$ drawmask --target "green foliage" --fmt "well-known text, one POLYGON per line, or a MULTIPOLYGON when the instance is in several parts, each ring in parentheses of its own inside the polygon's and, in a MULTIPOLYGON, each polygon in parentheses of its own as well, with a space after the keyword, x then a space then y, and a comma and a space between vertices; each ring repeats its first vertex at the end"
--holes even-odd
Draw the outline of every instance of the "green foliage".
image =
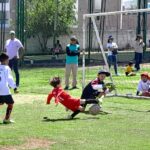
POLYGON ((75 1, 73 0, 27 0, 27 32, 28 36, 37 36, 42 50, 44 51, 46 48, 48 39, 54 35, 54 29, 55 19, 56 21, 57 31, 56 35, 58 36, 59 35, 65 34, 69 32, 69 24, 70 26, 73 22, 74 14, 73 6, 75 1))

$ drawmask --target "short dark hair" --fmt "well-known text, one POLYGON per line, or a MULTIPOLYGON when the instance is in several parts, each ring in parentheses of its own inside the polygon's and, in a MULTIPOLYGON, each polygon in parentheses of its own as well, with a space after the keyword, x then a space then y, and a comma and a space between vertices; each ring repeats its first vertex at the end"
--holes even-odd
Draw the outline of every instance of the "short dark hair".
POLYGON ((139 39, 143 39, 141 35, 137 35, 136 37, 136 41, 139 39))
POLYGON ((4 62, 5 60, 9 59, 9 56, 5 53, 1 53, 0 58, 0 62, 4 62))
POLYGON ((133 65, 133 62, 131 60, 128 64, 129 66, 133 65))
POLYGON ((55 87, 61 83, 61 81, 60 77, 55 77, 51 80, 50 81, 50 85, 54 87, 55 87))

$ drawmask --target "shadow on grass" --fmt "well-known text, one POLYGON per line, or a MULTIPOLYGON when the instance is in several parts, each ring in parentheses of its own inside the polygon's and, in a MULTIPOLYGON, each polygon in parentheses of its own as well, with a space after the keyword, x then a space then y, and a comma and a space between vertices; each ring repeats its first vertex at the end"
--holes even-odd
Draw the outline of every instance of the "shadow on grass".
POLYGON ((122 110, 132 111, 137 112, 141 112, 150 113, 150 110, 141 110, 129 109, 118 107, 111 107, 109 108, 113 108, 117 110, 119 109, 122 110))
POLYGON ((112 113, 106 112, 101 112, 97 115, 95 115, 95 116, 90 114, 89 111, 84 111, 86 112, 82 112, 83 114, 90 115, 90 117, 82 118, 77 118, 71 119, 63 118, 55 119, 51 119, 47 117, 43 117, 43 120, 41 121, 46 122, 53 122, 66 121, 70 121, 83 120, 93 120, 91 119, 96 120, 101 119, 97 116, 100 115, 107 115, 112 113))
MULTIPOLYGON (((101 111, 96 115, 104 115, 113 114, 111 112, 101 111)), ((80 112, 85 114, 88 115, 92 115, 88 112, 90 111, 83 111, 85 112, 80 112)))

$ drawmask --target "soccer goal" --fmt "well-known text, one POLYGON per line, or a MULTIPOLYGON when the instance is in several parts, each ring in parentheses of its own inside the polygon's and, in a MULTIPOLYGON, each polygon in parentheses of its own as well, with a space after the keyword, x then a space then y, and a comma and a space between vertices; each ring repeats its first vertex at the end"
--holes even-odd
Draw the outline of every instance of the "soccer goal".
MULTIPOLYGON (((84 87, 87 83, 90 77, 88 77, 87 68, 85 65, 85 61, 87 56, 86 53, 87 44, 88 28, 89 19, 91 19, 92 27, 92 42, 93 46, 91 52, 93 59, 97 59, 102 58, 101 65, 102 66, 98 68, 105 68, 106 70, 111 72, 110 82, 113 82, 116 86, 116 90, 114 93, 115 96, 132 97, 141 98, 140 96, 136 96, 136 92, 138 83, 140 79, 140 73, 144 72, 145 71, 150 72, 150 68, 148 64, 143 64, 142 63, 140 72, 136 72, 136 76, 126 77, 125 74, 125 67, 128 63, 129 61, 133 61, 134 64, 134 45, 135 39, 137 35, 137 24, 139 23, 139 27, 143 25, 143 19, 142 21, 138 22, 138 16, 142 17, 144 13, 147 15, 147 28, 141 28, 141 34, 143 37, 143 34, 147 34, 147 40, 148 42, 150 30, 148 28, 150 25, 150 17, 149 12, 150 14, 150 9, 137 9, 135 10, 129 10, 110 12, 97 13, 89 14, 84 14, 83 17, 83 39, 82 72, 82 85, 83 89, 84 87), (107 56, 107 48, 106 48, 108 37, 111 35, 118 46, 118 51, 117 58, 119 66, 118 68, 119 76, 115 76, 113 66, 109 68, 107 56), (103 20, 103 28, 99 25, 103 20)), ((90 73, 92 70, 92 68, 90 68, 90 73)), ((146 97, 141 97, 144 98, 146 97)))

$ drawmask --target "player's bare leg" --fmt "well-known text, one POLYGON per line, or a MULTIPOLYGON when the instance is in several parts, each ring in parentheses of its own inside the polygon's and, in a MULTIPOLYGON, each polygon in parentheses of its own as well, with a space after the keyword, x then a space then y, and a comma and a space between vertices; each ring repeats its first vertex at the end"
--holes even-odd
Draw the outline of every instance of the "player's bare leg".
POLYGON ((6 112, 5 119, 3 121, 4 124, 11 123, 15 122, 11 120, 10 121, 10 116, 13 108, 13 104, 8 104, 6 112))

